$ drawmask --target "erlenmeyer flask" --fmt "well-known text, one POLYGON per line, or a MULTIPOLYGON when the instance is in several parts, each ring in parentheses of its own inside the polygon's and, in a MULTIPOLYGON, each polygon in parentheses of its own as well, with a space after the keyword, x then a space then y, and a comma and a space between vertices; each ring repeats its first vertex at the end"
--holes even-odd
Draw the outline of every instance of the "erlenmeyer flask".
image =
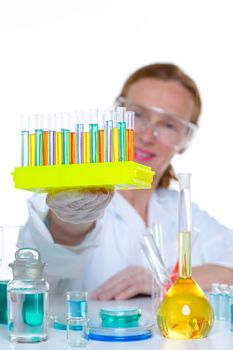
POLYGON ((190 185, 190 180, 191 174, 178 174, 180 191, 179 194, 179 276, 175 283, 169 289, 166 296, 158 308, 157 317, 158 326, 161 333, 167 338, 180 339, 189 339, 206 337, 209 333, 213 325, 214 318, 212 309, 204 293, 195 281, 191 278, 191 255, 190 251, 191 233, 191 208, 190 185))

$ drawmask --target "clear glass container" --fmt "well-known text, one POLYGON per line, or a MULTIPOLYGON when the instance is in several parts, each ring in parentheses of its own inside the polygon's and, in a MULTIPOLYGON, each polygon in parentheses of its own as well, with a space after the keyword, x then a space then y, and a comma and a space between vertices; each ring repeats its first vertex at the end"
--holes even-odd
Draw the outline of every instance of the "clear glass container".
POLYGON ((89 319, 84 317, 77 317, 73 318, 68 318, 67 321, 67 338, 68 344, 72 347, 85 349, 88 347, 89 331, 89 327, 88 322, 89 324, 89 319))
POLYGON ((41 261, 39 252, 37 250, 26 248, 16 250, 15 257, 15 261, 8 265, 12 268, 13 278, 8 284, 8 332, 10 341, 14 342, 27 343, 41 342, 47 340, 48 334, 48 293, 49 287, 43 276, 43 271, 44 265, 41 261))
POLYGON ((220 299, 220 284, 218 283, 212 283, 211 288, 211 290, 209 294, 209 300, 213 310, 214 314, 216 320, 219 320, 219 315, 220 307, 219 303, 220 299))
POLYGON ((220 284, 219 305, 219 320, 228 321, 229 319, 229 301, 230 293, 229 286, 226 284, 220 284))
POLYGON ((213 325, 214 316, 213 311, 204 293, 198 285, 192 278, 191 273, 191 208, 190 185, 190 174, 178 174, 180 188, 179 197, 179 277, 168 291, 166 296, 159 306, 157 314, 157 319, 159 330, 165 337, 175 339, 188 339, 203 338, 208 335, 213 325))

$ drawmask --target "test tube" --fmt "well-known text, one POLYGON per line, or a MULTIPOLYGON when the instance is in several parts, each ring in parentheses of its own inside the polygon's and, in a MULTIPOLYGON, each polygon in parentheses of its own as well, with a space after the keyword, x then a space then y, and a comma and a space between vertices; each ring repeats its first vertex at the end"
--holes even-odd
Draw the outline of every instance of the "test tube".
POLYGON ((56 115, 55 113, 52 115, 48 115, 48 135, 49 133, 48 140, 48 164, 51 165, 55 165, 56 163, 56 115))
POLYGON ((219 304, 219 320, 229 320, 229 289, 227 284, 220 284, 219 304))
POLYGON ((29 165, 31 166, 35 166, 35 155, 36 151, 35 144, 35 117, 30 116, 30 120, 29 125, 30 129, 29 134, 29 165))
POLYGON ((21 166, 29 166, 29 115, 22 115, 21 118, 21 166))
POLYGON ((61 115, 56 115, 56 163, 57 165, 61 165, 62 163, 62 131, 61 133, 63 118, 63 113, 59 114, 61 115))
POLYGON ((90 141, 89 121, 89 114, 85 113, 84 124, 84 163, 90 163, 91 154, 90 141))
POLYGON ((70 114, 68 113, 64 113, 66 114, 62 114, 62 126, 61 130, 62 134, 62 164, 69 164, 70 158, 70 128, 69 124, 70 114))
POLYGON ((96 109, 90 109, 89 111, 90 125, 89 123, 90 139, 91 156, 90 161, 91 163, 95 163, 98 162, 98 110, 96 109))
POLYGON ((117 114, 115 110, 113 113, 113 160, 114 162, 118 162, 119 160, 119 133, 117 123, 117 114))
POLYGON ((116 114, 117 112, 117 124, 119 135, 119 160, 121 161, 125 161, 127 160, 126 155, 126 130, 125 111, 125 107, 117 107, 116 114))
POLYGON ((218 320, 219 318, 219 311, 220 287, 219 283, 212 283, 211 288, 211 292, 210 290, 209 297, 210 303, 214 312, 215 319, 218 320))
POLYGON ((80 164, 84 162, 84 115, 83 111, 78 111, 80 112, 75 112, 75 116, 76 132, 76 163, 80 164))
POLYGON ((75 164, 76 162, 76 114, 72 114, 69 116, 70 134, 70 151, 69 149, 70 158, 69 163, 71 164, 75 164))
POLYGON ((126 111, 125 113, 126 125, 126 141, 127 159, 129 161, 134 161, 134 112, 130 111, 126 111))
POLYGON ((43 146, 42 157, 43 165, 48 165, 49 163, 49 141, 48 124, 48 120, 49 116, 47 115, 48 116, 44 116, 43 123, 43 146))
POLYGON ((105 137, 104 122, 104 118, 103 114, 98 113, 98 129, 99 127, 98 134, 98 161, 102 163, 105 162, 105 137))
POLYGON ((35 164, 36 166, 40 166, 43 165, 43 116, 41 115, 35 115, 35 164))
MULTIPOLYGON (((104 114, 104 121, 105 139, 105 161, 108 162, 112 162, 113 156, 113 125, 114 115, 114 111, 110 110, 112 111, 105 111, 104 114)), ((117 150, 118 148, 118 143, 117 145, 117 150)))

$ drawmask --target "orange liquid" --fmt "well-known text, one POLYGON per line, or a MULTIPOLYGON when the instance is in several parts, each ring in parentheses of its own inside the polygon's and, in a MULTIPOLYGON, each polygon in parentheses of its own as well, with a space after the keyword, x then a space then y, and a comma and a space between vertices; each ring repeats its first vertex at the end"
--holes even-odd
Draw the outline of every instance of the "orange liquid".
POLYGON ((76 136, 75 132, 70 132, 70 164, 75 164, 76 154, 76 136))
POLYGON ((43 161, 43 165, 48 165, 48 131, 44 131, 43 134, 43 152, 42 150, 43 154, 42 152, 43 161))
POLYGON ((126 133, 127 141, 127 160, 130 161, 134 161, 134 129, 127 129, 126 133))
POLYGON ((105 160, 105 146, 104 148, 105 143, 104 134, 104 130, 100 129, 102 130, 99 130, 98 134, 99 150, 99 162, 104 162, 105 160))

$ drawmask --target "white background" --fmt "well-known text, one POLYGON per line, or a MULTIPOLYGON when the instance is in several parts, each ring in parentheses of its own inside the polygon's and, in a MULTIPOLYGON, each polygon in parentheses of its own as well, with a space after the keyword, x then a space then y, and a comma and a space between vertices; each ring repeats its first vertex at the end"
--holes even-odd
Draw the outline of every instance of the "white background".
POLYGON ((107 107, 113 102, 127 76, 140 66, 155 62, 172 62, 177 64, 193 77, 200 89, 203 101, 203 109, 200 130, 191 147, 185 154, 177 157, 174 162, 176 171, 189 171, 193 173, 192 184, 192 198, 229 227, 233 227, 233 212, 232 155, 233 145, 232 128, 233 124, 232 97, 233 60, 232 45, 233 22, 232 15, 233 5, 232 0, 63 0, 0 0, 0 119, 1 123, 0 140, 0 224, 23 224, 27 216, 25 199, 32 194, 14 189, 11 177, 11 173, 20 160, 20 113, 41 113, 67 111, 88 107, 107 107))

